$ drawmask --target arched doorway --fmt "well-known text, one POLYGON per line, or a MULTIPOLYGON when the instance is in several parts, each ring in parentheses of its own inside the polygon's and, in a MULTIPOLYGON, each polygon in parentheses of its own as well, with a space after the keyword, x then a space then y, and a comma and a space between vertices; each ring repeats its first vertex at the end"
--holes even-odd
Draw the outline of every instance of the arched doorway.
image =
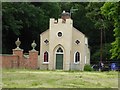
POLYGON ((60 47, 59 47, 56 52, 56 69, 63 69, 63 49, 60 47))

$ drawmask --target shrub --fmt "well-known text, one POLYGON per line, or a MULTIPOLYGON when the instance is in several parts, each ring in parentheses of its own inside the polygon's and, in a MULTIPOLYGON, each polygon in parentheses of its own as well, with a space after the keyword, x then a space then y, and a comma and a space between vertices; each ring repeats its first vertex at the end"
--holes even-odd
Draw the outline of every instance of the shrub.
POLYGON ((93 70, 89 64, 86 64, 84 67, 84 71, 93 71, 93 70))

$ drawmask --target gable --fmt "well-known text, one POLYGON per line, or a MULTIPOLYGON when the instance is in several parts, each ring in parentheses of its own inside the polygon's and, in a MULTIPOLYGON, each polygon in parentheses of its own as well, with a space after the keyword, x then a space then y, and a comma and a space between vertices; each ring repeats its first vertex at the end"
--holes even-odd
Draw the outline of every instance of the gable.
POLYGON ((73 33, 76 33, 78 35, 79 34, 83 36, 85 36, 85 34, 84 34, 75 28, 73 27, 72 31, 73 29, 73 33))

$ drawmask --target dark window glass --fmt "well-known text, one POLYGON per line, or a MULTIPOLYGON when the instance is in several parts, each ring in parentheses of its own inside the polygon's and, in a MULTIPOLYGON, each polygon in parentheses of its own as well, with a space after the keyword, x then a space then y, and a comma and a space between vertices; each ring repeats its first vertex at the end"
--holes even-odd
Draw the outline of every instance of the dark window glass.
POLYGON ((61 37, 62 35, 62 33, 60 32, 58 32, 58 37, 61 37))
POLYGON ((76 40, 75 43, 78 44, 81 42, 78 40, 76 40))
POLYGON ((44 55, 44 62, 48 62, 48 52, 45 52, 44 55))
POLYGON ((80 53, 78 52, 76 52, 75 57, 75 62, 79 62, 80 60, 80 53))
POLYGON ((60 46, 57 51, 58 52, 63 52, 62 48, 60 46))
POLYGON ((46 39, 44 42, 47 44, 50 42, 46 39))

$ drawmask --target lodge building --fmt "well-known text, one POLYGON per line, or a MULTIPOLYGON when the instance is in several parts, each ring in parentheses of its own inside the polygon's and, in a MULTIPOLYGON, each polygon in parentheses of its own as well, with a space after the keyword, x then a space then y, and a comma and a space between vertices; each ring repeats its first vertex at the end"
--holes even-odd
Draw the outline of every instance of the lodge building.
POLYGON ((75 28, 73 26, 73 21, 70 17, 70 14, 67 12, 63 11, 62 15, 61 13, 61 18, 60 18, 57 20, 53 19, 55 18, 50 18, 49 27, 49 29, 40 34, 40 58, 38 60, 38 66, 39 68, 45 70, 43 69, 54 70, 58 69, 69 70, 83 70, 85 64, 90 64, 90 51, 88 47, 88 38, 81 32, 75 28))

